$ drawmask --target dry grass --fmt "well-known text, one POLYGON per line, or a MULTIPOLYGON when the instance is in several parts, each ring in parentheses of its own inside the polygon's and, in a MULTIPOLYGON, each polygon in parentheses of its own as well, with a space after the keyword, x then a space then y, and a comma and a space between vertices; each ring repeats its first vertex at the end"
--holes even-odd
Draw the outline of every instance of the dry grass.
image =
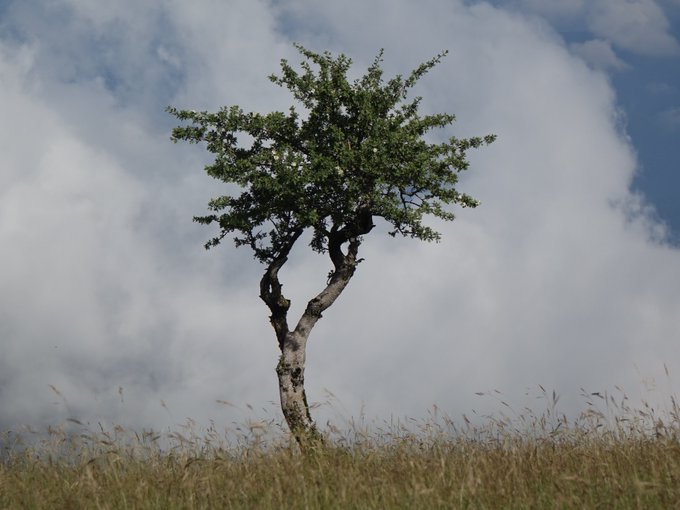
POLYGON ((492 508, 680 508, 680 413, 674 399, 670 410, 661 418, 648 405, 635 411, 607 396, 595 394, 580 418, 571 422, 555 413, 556 395, 547 411, 537 417, 528 411, 518 418, 487 417, 482 425, 474 425, 464 417, 462 424, 434 415, 425 422, 372 427, 372 431, 352 426, 345 434, 329 427, 327 446, 303 455, 274 424, 251 424, 247 431, 229 442, 212 427, 198 435, 190 424, 183 432, 161 436, 152 432, 130 433, 119 427, 93 432, 76 422, 68 424, 80 433, 68 433, 63 429, 51 429, 49 436, 29 447, 11 432, 4 435, 5 459, 0 464, 0 508, 163 508, 326 508, 492 508))

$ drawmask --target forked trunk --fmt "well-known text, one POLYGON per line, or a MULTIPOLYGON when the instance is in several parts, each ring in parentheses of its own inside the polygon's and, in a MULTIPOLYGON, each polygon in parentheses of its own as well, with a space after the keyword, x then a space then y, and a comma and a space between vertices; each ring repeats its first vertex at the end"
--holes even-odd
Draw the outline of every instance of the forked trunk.
POLYGON ((290 302, 282 293, 282 286, 278 278, 278 272, 285 263, 290 250, 302 231, 298 231, 282 249, 280 255, 271 262, 260 283, 260 297, 268 306, 272 313, 270 320, 276 334, 281 354, 276 371, 278 376, 281 407, 288 426, 302 449, 324 442, 312 419, 304 388, 305 354, 307 340, 311 331, 326 309, 332 305, 351 279, 359 262, 357 252, 361 241, 357 236, 368 232, 373 226, 369 215, 367 220, 362 221, 361 227, 339 229, 334 226, 329 234, 328 249, 334 268, 328 279, 326 287, 308 303, 294 330, 289 329, 287 318, 290 302), (346 254, 342 252, 341 247, 345 242, 349 243, 346 254))

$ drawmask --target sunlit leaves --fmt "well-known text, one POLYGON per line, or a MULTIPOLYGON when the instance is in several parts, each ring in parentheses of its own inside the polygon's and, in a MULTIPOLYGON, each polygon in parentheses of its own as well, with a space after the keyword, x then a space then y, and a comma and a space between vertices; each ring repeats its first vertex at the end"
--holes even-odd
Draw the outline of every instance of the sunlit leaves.
POLYGON ((446 207, 453 204, 474 208, 479 202, 457 190, 458 173, 468 168, 466 151, 493 142, 494 135, 464 139, 452 138, 442 143, 431 143, 425 139, 430 131, 447 127, 456 120, 452 114, 419 115, 420 98, 407 100, 409 89, 445 56, 445 52, 420 65, 405 78, 397 76, 385 82, 382 68, 383 54, 381 50, 363 77, 350 83, 347 77, 352 61, 343 54, 335 57, 328 52, 318 54, 297 45, 304 59, 298 71, 285 60, 281 60, 281 74, 269 76, 272 82, 290 90, 302 114, 292 106, 288 112, 248 113, 235 106, 224 108, 215 113, 168 108, 168 112, 187 124, 173 129, 172 141, 203 142, 216 159, 205 169, 210 176, 239 186, 238 196, 221 196, 209 202, 210 215, 195 218, 200 224, 218 223, 221 232, 205 246, 212 247, 232 233, 237 245, 250 245, 259 261, 267 262, 277 257, 285 246, 307 228, 313 231, 312 248, 323 253, 327 248, 331 231, 364 234, 366 218, 381 218, 392 225, 391 233, 435 241, 440 234, 421 223, 426 214, 452 221, 453 213, 446 207))

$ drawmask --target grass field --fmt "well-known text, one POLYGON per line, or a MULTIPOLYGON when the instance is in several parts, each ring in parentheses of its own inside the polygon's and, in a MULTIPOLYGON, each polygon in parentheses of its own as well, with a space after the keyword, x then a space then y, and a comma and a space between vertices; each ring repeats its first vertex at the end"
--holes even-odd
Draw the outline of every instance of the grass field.
MULTIPOLYGON (((226 441, 213 427, 199 434, 190 427, 176 433, 161 435, 152 432, 134 433, 118 427, 93 431, 83 425, 77 434, 58 427, 30 447, 14 433, 4 433, 4 459, 0 464, 0 508, 36 508, 63 509, 92 508, 168 509, 179 508, 323 508, 426 508, 652 508, 667 509, 680 508, 680 412, 675 401, 662 418, 647 405, 635 411, 605 395, 599 395, 606 407, 605 411, 592 404, 575 422, 556 415, 552 407, 538 417, 530 413, 511 420, 503 415, 475 425, 464 417, 459 425, 446 417, 433 416, 428 421, 369 428, 350 427, 346 432, 328 428, 326 445, 302 454, 276 424, 252 423, 238 439, 226 441)), ((79 423, 69 423, 70 429, 81 427, 79 423)))

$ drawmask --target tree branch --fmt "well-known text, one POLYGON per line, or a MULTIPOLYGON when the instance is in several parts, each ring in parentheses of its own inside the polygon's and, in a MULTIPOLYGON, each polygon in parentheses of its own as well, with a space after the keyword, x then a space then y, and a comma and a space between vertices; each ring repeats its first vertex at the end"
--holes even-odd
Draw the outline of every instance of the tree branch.
MULTIPOLYGON (((334 263, 336 267, 331 276, 328 284, 319 294, 309 301, 304 313, 302 315, 295 328, 295 334, 305 337, 309 335, 310 331, 321 317, 323 312, 331 306, 343 291, 354 274, 358 262, 357 258, 358 248, 361 243, 360 239, 355 237, 349 240, 349 246, 346 255, 342 254, 342 261, 338 264, 334 263)), ((338 246, 337 250, 342 253, 338 246)))
POLYGON ((358 209, 354 223, 339 228, 334 224, 328 236, 328 252, 334 267, 326 287, 316 296, 310 300, 295 329, 295 333, 303 336, 307 336, 318 320, 322 317, 322 313, 333 304, 345 288, 354 274, 356 267, 360 261, 357 257, 362 235, 369 233, 373 229, 372 215, 369 209, 365 207, 358 209), (342 245, 348 242, 347 254, 342 252, 342 245))
POLYGON ((278 256, 272 260, 260 281, 260 297, 267 305, 271 312, 270 321, 276 332, 279 347, 282 351, 285 338, 289 330, 287 319, 287 313, 290 307, 290 300, 286 299, 282 292, 282 285, 278 278, 278 273, 281 268, 286 262, 291 249, 302 233, 303 229, 299 229, 294 232, 288 243, 283 246, 278 256))

